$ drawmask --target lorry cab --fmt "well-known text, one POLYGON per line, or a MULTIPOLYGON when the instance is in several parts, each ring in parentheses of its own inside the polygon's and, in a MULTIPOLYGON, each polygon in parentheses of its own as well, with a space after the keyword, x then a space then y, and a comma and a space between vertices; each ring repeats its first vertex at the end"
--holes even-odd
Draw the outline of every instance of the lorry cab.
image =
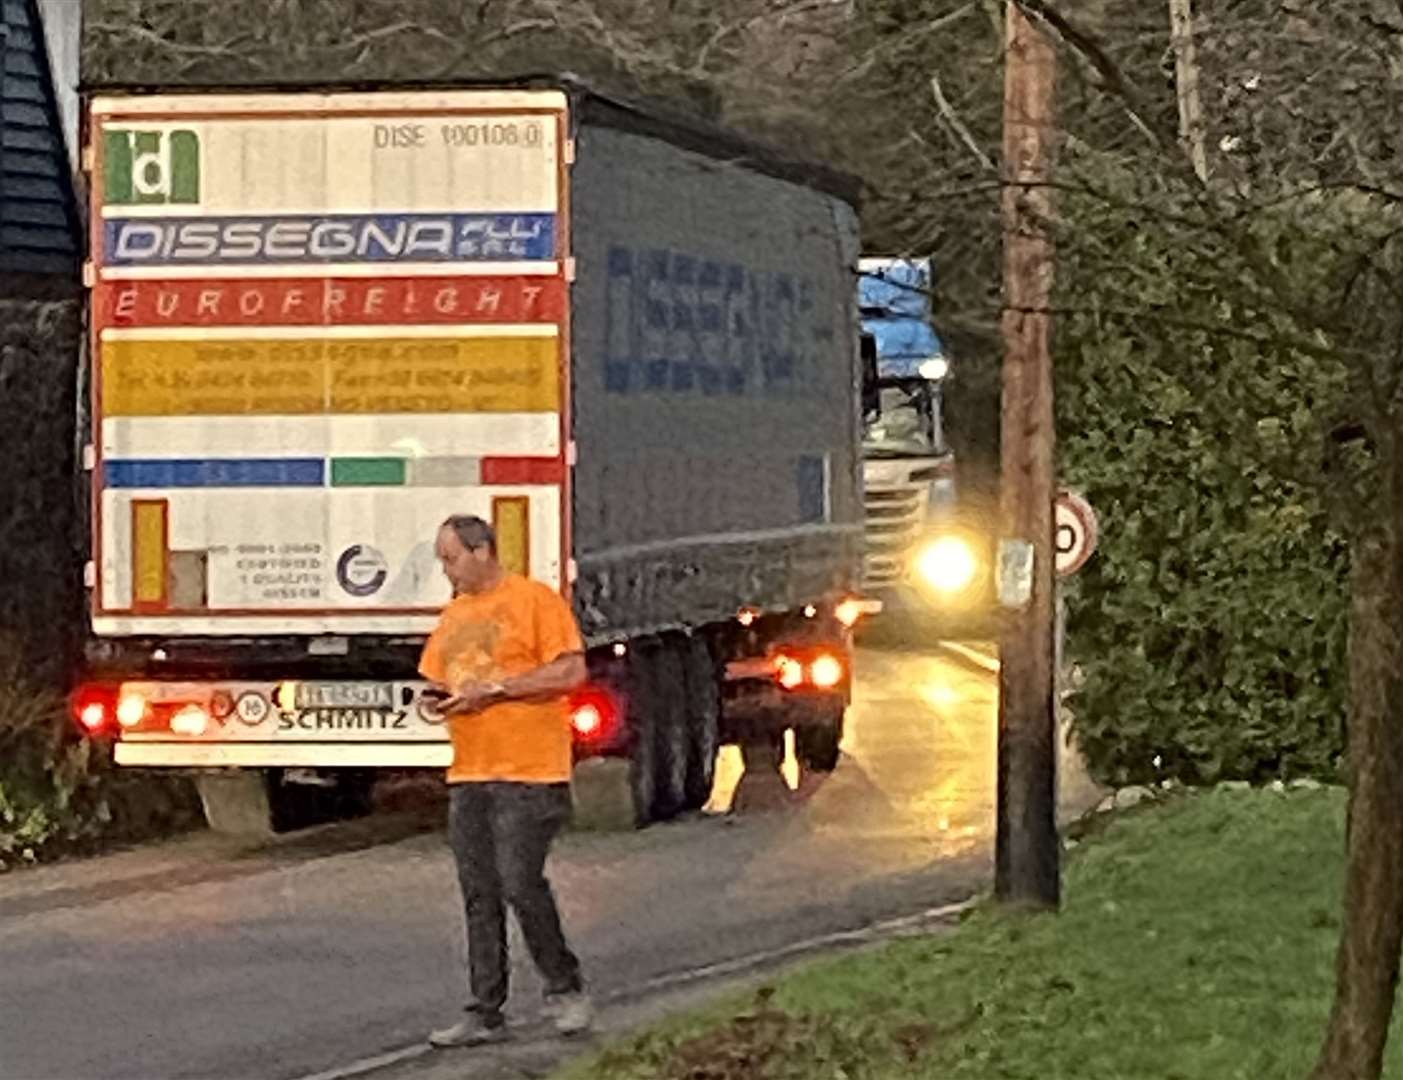
POLYGON ((862 323, 863 417, 862 441, 865 515, 864 592, 879 599, 889 619, 909 615, 943 618, 967 614, 981 606, 987 586, 987 524, 962 503, 957 489, 955 459, 946 441, 943 420, 943 390, 951 363, 930 321, 930 265, 927 259, 870 258, 860 261, 859 308, 862 323))

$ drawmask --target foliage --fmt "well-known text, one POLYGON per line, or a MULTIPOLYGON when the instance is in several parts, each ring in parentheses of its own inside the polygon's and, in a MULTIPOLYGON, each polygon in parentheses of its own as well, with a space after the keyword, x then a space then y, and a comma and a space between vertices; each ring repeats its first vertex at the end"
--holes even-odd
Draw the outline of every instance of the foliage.
POLYGON ((76 299, 0 301, 0 474, 0 490, 6 495, 0 507, 0 633, 10 633, 12 646, 20 648, 37 678, 63 686, 78 643, 81 603, 79 499, 75 482, 75 377, 82 321, 80 304, 76 299))
MULTIPOLYGON (((1331 431, 1364 417, 1369 387, 1360 374, 1390 361, 1392 305, 1360 289, 1388 290, 1373 268, 1397 224, 1380 197, 1360 195, 1362 184, 1380 182, 1378 143, 1346 103, 1364 98, 1385 112, 1395 91, 1370 68, 1383 47, 1367 31, 1368 4, 1350 2, 1317 11, 1266 3, 1196 3, 1201 82, 1209 125, 1213 183, 1199 184, 1179 151, 1167 11, 1111 0, 1076 5, 1051 5, 1074 34, 1059 31, 1064 146, 1056 174, 1057 307, 1054 311, 1061 481, 1085 488, 1104 519, 1101 552, 1071 586, 1070 649, 1086 677, 1073 709, 1094 774, 1111 781, 1333 773, 1341 749, 1345 678, 1347 539, 1373 506, 1374 476, 1353 445, 1332 444, 1331 431)), ((910 131, 880 158, 887 198, 867 215, 879 235, 919 237, 936 251, 947 308, 952 302, 965 335, 957 360, 952 428, 976 411, 987 418, 996 392, 999 238, 997 169, 1001 112, 1002 37, 994 6, 926 0, 919 9, 869 0, 875 62, 889 67, 869 88, 892 118, 903 86, 910 131), (917 43, 937 26, 942 45, 917 43)))
POLYGON ((94 798, 91 768, 95 747, 88 741, 66 736, 63 701, 52 689, 29 681, 11 650, 0 676, 0 821, 0 866, 33 857, 50 842, 78 842, 103 829, 105 805, 94 798))
MULTIPOLYGON (((1308 1070, 1329 1002, 1343 854, 1344 801, 1338 788, 1313 792, 1223 791, 1183 797, 1161 808, 1121 817, 1068 858, 1063 912, 1030 920, 1015 913, 981 909, 952 932, 900 941, 863 955, 820 961, 785 976, 757 997, 735 998, 616 1043, 564 1073, 568 1080, 780 1080, 817 1077, 1047 1080, 1122 1077, 1144 1080, 1219 1080, 1301 1076, 1308 1070)), ((1389 1056, 1393 1069, 1403 1068, 1403 1044, 1389 1056)))
MULTIPOLYGON (((1149 227, 1144 210, 1127 198, 1117 210, 1103 191, 1066 197, 1066 216, 1095 215, 1098 225, 1065 245, 1057 348, 1059 453, 1062 480, 1084 490, 1103 518, 1099 553, 1070 585, 1069 648, 1086 675, 1074 704, 1079 736, 1094 774, 1116 784, 1171 776, 1188 782, 1334 774, 1342 747, 1346 678, 1348 544, 1321 491, 1326 426, 1348 401, 1348 375, 1343 361, 1318 348, 1251 288, 1252 268, 1230 240, 1191 245, 1172 229, 1149 227), (1230 267, 1244 284, 1230 294, 1213 284, 1230 267)), ((1330 263, 1304 247, 1295 261, 1276 259, 1302 297, 1320 289, 1330 263)), ((1266 244, 1298 226, 1289 218, 1260 218, 1253 230, 1266 244)), ((1193 213, 1187 195, 1180 211, 1193 213)))
POLYGON ((82 313, 75 299, 0 302, 0 474, 0 488, 7 496, 0 510, 0 867, 108 842, 162 834, 198 821, 198 807, 187 782, 112 769, 107 748, 80 738, 68 716, 64 695, 71 679, 82 625, 80 559, 81 524, 74 457, 75 376, 82 313))
POLYGON ((646 0, 484 0, 472 3, 437 0, 249 0, 235 8, 220 0, 84 0, 86 23, 83 47, 84 82, 93 86, 190 86, 213 87, 328 85, 390 86, 412 83, 487 81, 576 73, 607 92, 669 97, 690 110, 716 115, 723 99, 743 112, 759 90, 772 110, 784 111, 784 96, 776 85, 747 77, 762 47, 777 33, 787 37, 790 78, 805 64, 811 22, 826 17, 815 0, 671 0, 664 14, 646 0))
POLYGON ((65 699, 50 686, 35 679, 19 648, 0 640, 0 869, 74 851, 92 850, 101 845, 162 835, 193 827, 202 819, 198 801, 187 779, 115 769, 107 744, 81 737, 68 716, 65 699))

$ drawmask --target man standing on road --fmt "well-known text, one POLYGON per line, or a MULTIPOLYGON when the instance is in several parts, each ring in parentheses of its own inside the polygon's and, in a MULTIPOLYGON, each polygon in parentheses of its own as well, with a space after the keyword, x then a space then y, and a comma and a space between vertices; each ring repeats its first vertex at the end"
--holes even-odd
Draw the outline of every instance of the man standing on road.
POLYGON ((505 913, 507 904, 515 911, 530 953, 545 982, 548 1009, 562 1034, 583 1033, 592 1020, 578 961, 565 941, 552 889, 543 872, 550 845, 570 817, 571 733, 565 695, 587 679, 582 640, 572 612, 561 596, 547 586, 507 572, 498 562, 493 529, 479 517, 453 516, 439 529, 435 553, 455 592, 423 651, 420 672, 447 695, 441 706, 450 728, 454 759, 447 775, 450 792, 449 836, 465 906, 471 998, 464 1020, 429 1035, 435 1047, 478 1045, 507 1038, 504 1016, 509 974, 505 913))

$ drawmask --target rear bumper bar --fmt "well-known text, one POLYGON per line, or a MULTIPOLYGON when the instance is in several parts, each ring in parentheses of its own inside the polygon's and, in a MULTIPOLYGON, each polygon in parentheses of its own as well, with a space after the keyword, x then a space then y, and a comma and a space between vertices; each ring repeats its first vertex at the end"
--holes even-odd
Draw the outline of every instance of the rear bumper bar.
POLYGON ((452 751, 448 742, 396 743, 323 743, 291 742, 275 743, 228 742, 218 743, 180 742, 118 741, 114 747, 114 760, 121 766, 208 768, 233 767, 296 767, 445 768, 451 763, 452 751))

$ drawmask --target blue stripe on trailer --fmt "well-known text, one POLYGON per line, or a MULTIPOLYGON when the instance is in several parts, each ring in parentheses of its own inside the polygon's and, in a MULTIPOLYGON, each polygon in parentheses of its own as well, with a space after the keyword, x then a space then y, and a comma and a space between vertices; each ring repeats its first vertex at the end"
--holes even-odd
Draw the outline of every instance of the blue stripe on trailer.
POLYGON ((110 460, 104 463, 104 479, 106 487, 128 489, 287 487, 323 487, 326 479, 326 461, 321 458, 252 458, 248 459, 140 459, 110 460))

